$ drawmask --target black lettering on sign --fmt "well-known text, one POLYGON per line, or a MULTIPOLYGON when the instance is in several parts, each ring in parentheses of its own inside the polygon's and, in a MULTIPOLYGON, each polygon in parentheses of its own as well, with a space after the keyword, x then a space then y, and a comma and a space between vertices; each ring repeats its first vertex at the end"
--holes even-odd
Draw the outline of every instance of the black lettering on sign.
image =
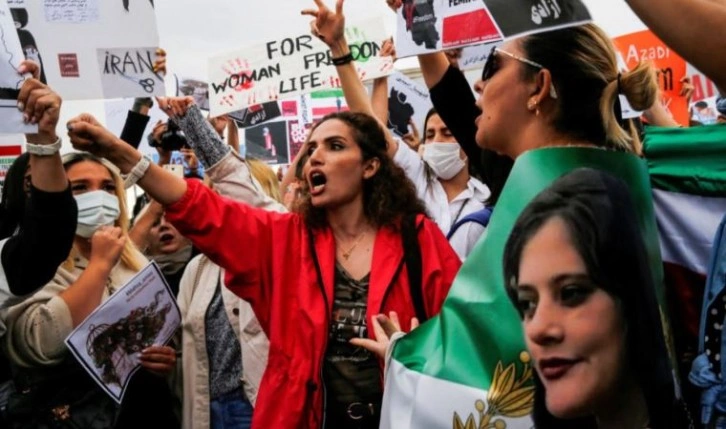
POLYGON ((279 93, 282 94, 292 93, 292 92, 318 88, 323 86, 323 83, 320 78, 321 72, 319 71, 315 71, 311 73, 281 81, 279 87, 279 93))
POLYGON ((312 36, 308 35, 302 35, 294 39, 290 38, 287 38, 280 41, 271 41, 266 44, 268 59, 272 60, 275 55, 283 56, 289 56, 305 50, 311 50, 314 48, 311 44, 312 40, 312 36))
POLYGON ((227 88, 241 90, 251 89, 252 83, 261 81, 281 75, 281 67, 279 63, 278 64, 241 72, 232 74, 221 83, 216 83, 212 82, 212 87, 215 94, 226 91, 227 88))

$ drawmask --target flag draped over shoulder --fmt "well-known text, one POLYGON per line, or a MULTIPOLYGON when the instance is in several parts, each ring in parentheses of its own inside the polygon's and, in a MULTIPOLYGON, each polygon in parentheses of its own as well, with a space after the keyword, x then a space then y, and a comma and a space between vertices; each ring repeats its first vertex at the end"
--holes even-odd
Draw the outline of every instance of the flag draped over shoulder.
POLYGON ((529 416, 533 402, 532 362, 525 348, 519 317, 505 292, 502 269, 503 249, 516 219, 530 201, 556 179, 577 168, 588 167, 609 172, 628 183, 632 193, 656 286, 662 284, 662 266, 646 162, 632 155, 592 148, 568 148, 539 149, 522 154, 516 162, 497 205, 485 237, 469 256, 455 280, 441 313, 396 343, 387 372, 381 427, 391 429, 411 428, 434 429, 530 428, 532 424, 529 416))
POLYGON ((726 211, 726 126, 715 125, 687 128, 646 128, 644 149, 653 188, 653 196, 664 264, 666 290, 670 293, 672 326, 679 357, 682 363, 682 372, 690 370, 690 360, 697 354, 700 314, 709 260, 716 231, 726 211))

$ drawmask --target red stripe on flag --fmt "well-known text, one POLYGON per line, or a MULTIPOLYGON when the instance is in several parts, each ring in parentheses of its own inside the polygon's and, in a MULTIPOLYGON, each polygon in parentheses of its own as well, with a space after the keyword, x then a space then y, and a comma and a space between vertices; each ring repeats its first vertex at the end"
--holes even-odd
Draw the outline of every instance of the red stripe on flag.
POLYGON ((664 262, 664 276, 665 286, 670 304, 670 310, 671 324, 680 350, 684 350, 684 347, 697 349, 701 309, 706 281, 706 275, 692 271, 685 267, 677 264, 664 262))
POLYGON ((314 118, 321 117, 325 116, 332 113, 336 113, 349 110, 348 106, 343 106, 339 109, 335 106, 330 107, 313 107, 312 112, 314 118))
POLYGON ((17 156, 22 154, 22 148, 19 144, 14 146, 0 146, 0 156, 17 156))

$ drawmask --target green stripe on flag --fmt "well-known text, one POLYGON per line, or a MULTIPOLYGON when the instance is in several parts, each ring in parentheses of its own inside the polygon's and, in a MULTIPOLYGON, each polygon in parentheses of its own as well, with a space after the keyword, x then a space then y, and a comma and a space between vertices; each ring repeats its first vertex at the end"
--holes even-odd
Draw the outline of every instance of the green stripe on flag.
POLYGON ((343 98, 344 96, 342 89, 332 89, 326 90, 316 91, 310 94, 312 99, 335 98, 343 98))
POLYGON ((644 143, 644 154, 647 159, 653 187, 671 192, 684 193, 708 197, 723 197, 726 193, 726 125, 711 125, 687 128, 672 128, 646 127, 644 143))
MULTIPOLYGON (((507 374, 519 382, 531 364, 525 350, 520 319, 505 291, 502 269, 502 259, 505 243, 518 216, 532 199, 555 180, 568 172, 581 167, 589 167, 609 172, 629 183, 635 203, 656 285, 662 285, 662 266, 650 185, 645 162, 633 155, 592 148, 542 148, 528 152, 518 158, 496 207, 485 238, 478 243, 457 276, 440 314, 399 341, 393 352, 394 359, 411 370, 466 386, 487 390, 492 387, 495 372, 501 376, 502 369, 514 364, 517 372, 507 374)), ((412 413, 432 408, 451 409, 450 404, 422 404, 414 403, 412 413)), ((492 390, 511 384, 497 380, 492 390)), ((395 395, 413 396, 413 392, 386 392, 395 395)), ((508 392, 497 392, 494 397, 506 397, 508 392)), ((663 290, 659 288, 659 299, 664 302, 663 290)), ((502 417, 519 417, 502 413, 502 417)))

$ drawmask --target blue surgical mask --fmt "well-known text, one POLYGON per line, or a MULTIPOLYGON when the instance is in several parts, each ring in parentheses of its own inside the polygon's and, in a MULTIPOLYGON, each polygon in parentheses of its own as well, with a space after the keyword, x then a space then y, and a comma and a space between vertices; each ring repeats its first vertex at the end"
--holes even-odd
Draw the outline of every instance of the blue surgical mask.
POLYGON ((78 218, 76 234, 82 237, 89 238, 102 226, 106 226, 113 225, 118 218, 120 213, 118 198, 114 195, 110 194, 105 191, 100 190, 83 193, 75 196, 78 208, 78 218))

